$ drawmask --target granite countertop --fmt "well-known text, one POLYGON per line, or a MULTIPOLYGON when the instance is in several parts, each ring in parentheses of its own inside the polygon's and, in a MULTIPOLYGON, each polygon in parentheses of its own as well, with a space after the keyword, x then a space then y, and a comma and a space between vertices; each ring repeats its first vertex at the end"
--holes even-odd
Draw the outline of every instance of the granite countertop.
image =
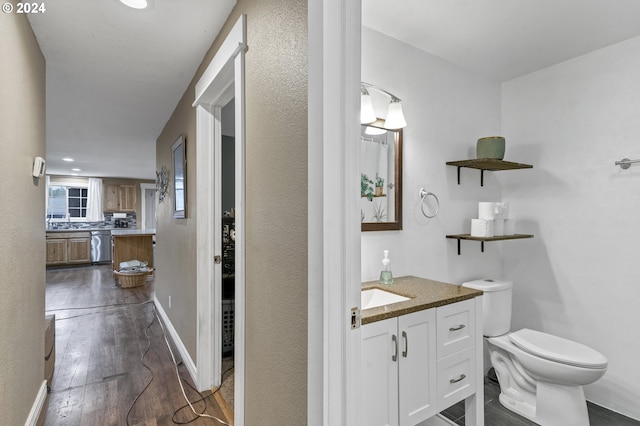
POLYGON ((386 286, 378 281, 362 282, 362 290, 376 288, 412 298, 411 300, 395 303, 374 308, 362 310, 361 315, 361 324, 366 324, 418 311, 446 305, 483 295, 482 291, 460 286, 412 276, 394 278, 394 283, 386 286))
POLYGON ((87 227, 83 228, 81 227, 79 228, 69 228, 65 229, 61 228, 55 229, 46 229, 47 234, 48 233, 57 233, 78 232, 87 232, 99 230, 101 231, 106 230, 112 230, 115 228, 109 227, 87 227))
POLYGON ((133 229, 121 228, 119 229, 115 229, 111 231, 112 236, 136 236, 155 235, 157 230, 151 228, 145 229, 133 229))

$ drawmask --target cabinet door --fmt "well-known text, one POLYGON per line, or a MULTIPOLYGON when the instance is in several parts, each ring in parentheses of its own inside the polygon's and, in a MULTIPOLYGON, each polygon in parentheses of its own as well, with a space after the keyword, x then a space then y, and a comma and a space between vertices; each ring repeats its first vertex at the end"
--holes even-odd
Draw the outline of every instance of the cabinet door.
POLYGON ((66 263, 67 259, 66 239, 46 239, 46 264, 49 265, 58 264, 62 264, 66 263))
POLYGON ((368 324, 361 327, 362 338, 361 353, 361 380, 360 405, 361 425, 374 426, 398 426, 398 368, 399 352, 397 330, 397 318, 389 319, 368 324))
POLYGON ((136 193, 135 186, 131 185, 119 185, 119 209, 122 211, 135 211, 136 203, 136 193))
POLYGON ((107 211, 117 211, 119 208, 119 204, 118 206, 119 200, 118 189, 119 189, 118 185, 108 184, 104 184, 104 209, 107 211))
POLYGON ((83 237, 81 238, 71 238, 67 240, 67 263, 89 263, 91 260, 91 242, 90 238, 83 237))
POLYGON ((399 343, 399 420, 401 426, 415 425, 437 414, 437 381, 436 370, 437 362, 436 339, 436 314, 435 309, 429 309, 398 317, 399 343))

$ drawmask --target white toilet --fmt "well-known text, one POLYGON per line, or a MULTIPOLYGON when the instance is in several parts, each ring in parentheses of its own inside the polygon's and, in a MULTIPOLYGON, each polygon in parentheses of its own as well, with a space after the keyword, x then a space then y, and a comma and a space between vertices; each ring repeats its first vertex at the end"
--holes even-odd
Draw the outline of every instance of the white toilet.
POLYGON ((499 399, 504 406, 538 424, 545 426, 582 426, 589 425, 589 420, 583 386, 594 382, 604 375, 607 369, 608 361, 606 357, 590 347, 562 338, 542 332, 527 329, 511 332, 512 283, 507 281, 475 280, 462 285, 483 291, 483 333, 488 344, 491 361, 499 380, 501 391, 499 399))

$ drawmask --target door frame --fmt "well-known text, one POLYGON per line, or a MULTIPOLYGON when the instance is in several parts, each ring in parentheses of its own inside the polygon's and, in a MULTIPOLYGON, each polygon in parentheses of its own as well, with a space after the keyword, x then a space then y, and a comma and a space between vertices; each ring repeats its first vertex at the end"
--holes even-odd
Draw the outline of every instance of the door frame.
POLYGON ((361 228, 359 198, 359 133, 361 42, 361 0, 322 0, 308 3, 309 25, 308 82, 308 180, 309 194, 317 194, 308 200, 309 247, 308 271, 308 425, 319 426, 342 425, 359 426, 361 332, 359 327, 361 267, 361 228), (351 327, 352 308, 356 314, 356 328, 351 327))
MULTIPOLYGON (((156 185, 148 183, 140 183, 141 199, 141 229, 147 229, 146 218, 146 206, 145 191, 148 189, 156 191, 156 185)), ((157 198, 157 192, 156 194, 156 200, 157 198)))
POLYGON ((197 388, 202 391, 219 385, 221 380, 222 326, 222 291, 221 264, 214 263, 214 256, 221 255, 221 227, 215 226, 222 218, 220 202, 221 192, 220 172, 221 164, 221 108, 235 97, 235 226, 236 232, 235 249, 235 267, 234 366, 235 372, 234 425, 244 426, 245 346, 245 103, 244 56, 246 49, 246 16, 242 14, 196 84, 194 106, 196 110, 196 145, 197 215, 196 219, 197 237, 197 388))

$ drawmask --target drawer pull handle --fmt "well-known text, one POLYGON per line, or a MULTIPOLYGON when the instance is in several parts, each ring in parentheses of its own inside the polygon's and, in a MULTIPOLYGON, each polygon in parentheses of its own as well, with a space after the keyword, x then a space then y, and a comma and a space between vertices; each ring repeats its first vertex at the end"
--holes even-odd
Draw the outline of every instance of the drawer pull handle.
POLYGON ((407 357, 408 349, 408 339, 406 331, 403 331, 402 334, 405 344, 404 351, 402 352, 402 356, 406 358, 407 357))
POLYGON ((449 331, 457 331, 462 329, 466 327, 464 324, 461 324, 455 327, 451 327, 450 326, 449 331))
POLYGON ((450 379, 450 383, 453 384, 461 381, 465 379, 466 377, 466 375, 465 374, 461 374, 461 375, 454 379, 450 379))
POLYGON ((397 337, 396 335, 392 335, 392 340, 394 344, 394 349, 395 351, 393 356, 392 354, 392 361, 395 362, 396 362, 398 354, 398 344, 397 337))

